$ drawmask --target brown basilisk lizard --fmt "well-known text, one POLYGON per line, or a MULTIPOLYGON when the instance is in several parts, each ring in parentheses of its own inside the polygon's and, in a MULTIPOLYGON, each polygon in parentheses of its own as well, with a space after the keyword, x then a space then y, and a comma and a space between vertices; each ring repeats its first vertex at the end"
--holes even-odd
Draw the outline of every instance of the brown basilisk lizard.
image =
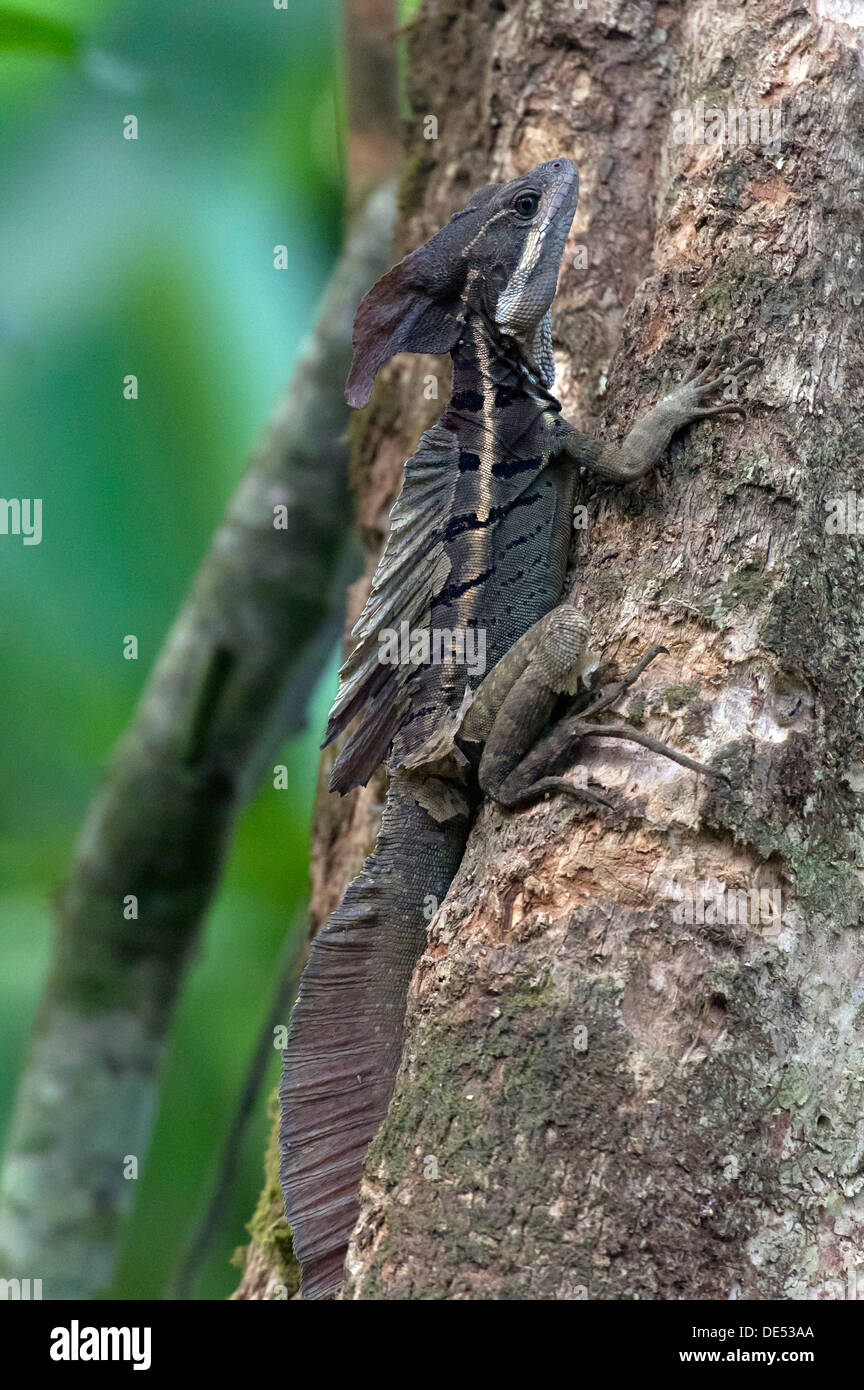
POLYGON ((386 758, 391 779, 376 848, 313 944, 293 1013, 283 1067, 281 1183, 307 1298, 335 1295, 356 1213, 363 1157, 389 1103, 399 1062, 407 987, 426 940, 428 922, 459 867, 473 813, 484 791, 513 806, 547 790, 575 792, 571 783, 545 774, 581 738, 598 733, 629 737, 704 772, 701 766, 624 725, 593 725, 589 719, 614 700, 615 691, 594 698, 586 689, 586 624, 577 610, 561 602, 570 544, 575 491, 581 466, 623 484, 654 466, 677 428, 734 406, 702 404, 722 378, 696 372, 638 421, 621 446, 601 443, 565 422, 555 397, 550 315, 563 249, 577 204, 578 172, 562 156, 504 184, 486 186, 444 228, 377 282, 358 309, 347 397, 354 407, 367 403, 377 369, 397 352, 452 353, 452 393, 440 421, 425 433, 405 468, 403 486, 391 513, 391 530, 340 679, 325 742, 354 726, 332 769, 331 789, 343 793, 364 783, 386 758), (449 660, 430 660, 422 643, 403 661, 382 661, 382 640, 406 626, 412 632, 483 637, 488 675, 472 672, 452 642, 449 660), (532 749, 561 692, 580 692, 567 718, 532 749))

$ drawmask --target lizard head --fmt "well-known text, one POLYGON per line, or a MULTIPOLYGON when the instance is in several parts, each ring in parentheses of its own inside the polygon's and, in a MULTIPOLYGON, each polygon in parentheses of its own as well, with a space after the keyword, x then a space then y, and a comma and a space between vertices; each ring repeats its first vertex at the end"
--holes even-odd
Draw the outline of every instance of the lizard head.
POLYGON ((482 314, 521 344, 533 357, 545 385, 552 387, 554 380, 549 312, 555 292, 564 246, 577 204, 579 174, 571 161, 563 157, 543 164, 507 183, 489 185, 475 193, 466 208, 456 213, 442 229, 380 279, 362 301, 354 323, 354 357, 345 392, 350 406, 366 404, 378 368, 397 352, 437 353, 450 351, 459 340, 471 315, 482 314))
POLYGON ((506 333, 530 343, 550 309, 555 293, 565 243, 576 208, 578 195, 578 173, 570 160, 562 159, 546 163, 502 188, 507 190, 503 222, 489 228, 494 262, 486 279, 500 286, 492 317, 506 333))

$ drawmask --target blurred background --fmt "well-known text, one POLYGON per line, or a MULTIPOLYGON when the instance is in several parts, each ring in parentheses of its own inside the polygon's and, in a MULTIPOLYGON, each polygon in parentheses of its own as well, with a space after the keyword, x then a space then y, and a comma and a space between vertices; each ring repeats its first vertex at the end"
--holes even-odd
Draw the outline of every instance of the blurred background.
MULTIPOLYGON (((291 0, 286 9, 221 0, 32 0, 0 11, 0 389, 2 400, 0 495, 43 498, 43 540, 38 546, 0 535, 0 643, 3 691, 0 760, 0 1143, 5 1131, 50 950, 52 896, 68 871, 78 829, 106 758, 130 717, 159 647, 293 362, 340 244, 343 205, 341 20, 335 0, 291 0), (122 139, 123 116, 134 110, 142 120, 138 141, 122 139), (132 371, 139 377, 139 400, 123 399, 122 379, 132 371), (123 660, 123 637, 139 636, 139 660, 123 660), (288 246, 288 269, 274 269, 273 247, 288 246)), ((308 883, 308 829, 320 735, 337 680, 335 650, 314 699, 307 733, 283 751, 290 791, 265 786, 241 821, 226 873, 182 994, 165 1067, 153 1144, 143 1169, 112 1295, 123 1299, 161 1296, 202 1211, 246 1066, 272 997, 287 924, 301 921, 308 883)), ((261 1103, 246 1137, 242 1174, 209 1252, 197 1296, 225 1297, 237 1282, 229 1261, 260 1188, 267 1119, 261 1103)))

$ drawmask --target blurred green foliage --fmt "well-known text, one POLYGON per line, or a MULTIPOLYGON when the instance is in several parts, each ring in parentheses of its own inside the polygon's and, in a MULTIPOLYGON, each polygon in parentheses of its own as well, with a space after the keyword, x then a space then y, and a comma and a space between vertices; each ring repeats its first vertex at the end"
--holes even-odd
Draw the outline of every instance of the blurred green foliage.
MULTIPOLYGON (((15 9, 0 5, 0 363, 2 496, 44 499, 42 544, 0 535, 3 708, 0 742, 0 1133, 7 1122, 51 945, 51 893, 67 873, 76 833, 106 757, 130 716, 165 633, 308 327, 340 238, 341 201, 339 16, 331 0, 294 0, 286 10, 225 0, 27 0, 15 9), (273 268, 273 247, 285 243, 291 252, 288 271, 273 268), (125 634, 139 636, 140 660, 122 659, 125 634), (122 398, 126 373, 139 376, 139 400, 122 398), (139 139, 121 135, 126 114, 139 117, 139 139)), ((115 1294, 125 1298, 159 1298, 200 1214, 251 1050, 268 1006, 286 928, 301 910, 307 891, 307 832, 321 727, 335 680, 335 658, 316 698, 308 735, 282 754, 292 772, 290 793, 264 788, 241 826, 227 875, 189 977, 171 1041, 155 1141, 144 1168, 115 1294)), ((197 1293, 225 1297, 237 1281, 227 1256, 239 1244, 260 1183, 265 1129, 263 1105, 247 1141, 243 1172, 197 1293)))

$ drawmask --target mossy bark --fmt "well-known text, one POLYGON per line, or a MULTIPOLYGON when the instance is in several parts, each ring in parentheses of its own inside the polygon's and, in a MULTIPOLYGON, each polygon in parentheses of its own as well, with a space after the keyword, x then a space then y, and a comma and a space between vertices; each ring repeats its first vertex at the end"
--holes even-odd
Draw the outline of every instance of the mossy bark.
POLYGON ((241 1282, 233 1296, 234 1301, 272 1301, 293 1298, 299 1293, 300 1269, 294 1254, 290 1230, 285 1219, 283 1198, 279 1181, 280 1156, 278 1139, 279 1129, 278 1098, 274 1092, 269 1105, 270 1137, 265 1157, 265 1181, 254 1212, 249 1222, 250 1244, 235 1252, 235 1261, 243 1270, 241 1282))

